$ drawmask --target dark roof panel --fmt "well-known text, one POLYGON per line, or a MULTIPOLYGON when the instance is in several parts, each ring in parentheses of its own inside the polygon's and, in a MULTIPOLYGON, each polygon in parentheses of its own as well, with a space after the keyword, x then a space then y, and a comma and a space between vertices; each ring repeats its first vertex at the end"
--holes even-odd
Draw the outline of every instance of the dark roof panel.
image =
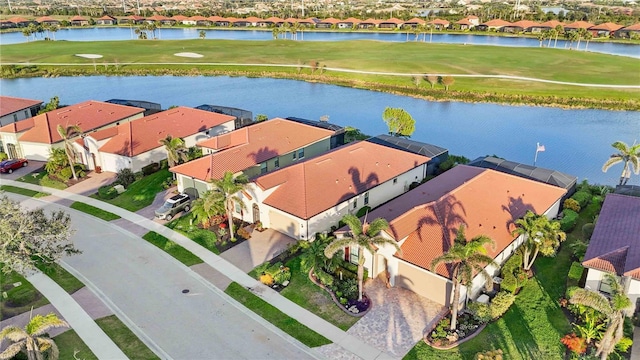
POLYGON ((573 176, 554 170, 527 165, 494 157, 489 156, 487 157, 481 157, 472 161, 469 165, 478 167, 491 169, 515 175, 542 182, 567 189, 569 189, 575 185, 577 181, 577 177, 573 176))
POLYGON ((324 121, 318 121, 306 119, 295 117, 288 117, 285 119, 308 125, 313 126, 333 131, 337 133, 345 132, 345 129, 341 126, 324 121))
POLYGON ((447 149, 437 146, 417 141, 404 138, 387 135, 379 135, 365 140, 373 143, 386 146, 397 149, 434 158, 449 151, 447 149))

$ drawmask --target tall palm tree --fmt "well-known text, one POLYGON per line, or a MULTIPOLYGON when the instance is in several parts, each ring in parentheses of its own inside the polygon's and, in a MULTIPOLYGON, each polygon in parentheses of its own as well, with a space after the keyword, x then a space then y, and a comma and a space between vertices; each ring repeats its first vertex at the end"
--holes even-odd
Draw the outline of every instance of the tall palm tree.
POLYGON ((468 286, 472 281, 474 277, 474 272, 481 274, 485 278, 487 290, 493 286, 493 281, 491 275, 485 270, 485 266, 490 265, 498 266, 491 257, 486 255, 487 251, 484 245, 489 244, 494 245, 494 241, 486 235, 480 235, 475 237, 469 241, 466 239, 464 225, 461 225, 457 231, 453 246, 444 254, 433 259, 431 263, 431 272, 440 264, 452 264, 452 278, 454 286, 454 296, 452 302, 451 325, 450 329, 455 330, 457 326, 457 317, 461 285, 468 286))
POLYGON ((200 198, 196 200, 192 203, 192 212, 194 220, 200 223, 203 227, 208 228, 210 224, 210 220, 213 216, 225 214, 226 210, 222 197, 219 192, 213 191, 207 191, 202 194, 200 198))
POLYGON ((228 218, 229 230, 232 242, 235 238, 235 234, 233 230, 233 216, 234 204, 239 204, 240 207, 245 208, 244 204, 236 193, 244 190, 249 179, 243 174, 236 176, 231 172, 227 170, 221 179, 211 179, 210 181, 214 188, 213 190, 218 192, 221 200, 225 205, 226 214, 228 218))
POLYGON ((551 221, 544 215, 538 215, 528 210, 524 217, 515 221, 516 228, 511 235, 524 235, 523 252, 523 266, 524 270, 530 270, 539 253, 541 253, 545 256, 553 256, 555 253, 560 243, 566 239, 566 234, 560 230, 560 224, 556 221, 551 221))
POLYGON ((388 239, 380 236, 380 232, 388 228, 389 224, 385 219, 381 218, 374 219, 371 223, 367 223, 366 218, 362 223, 359 218, 352 214, 348 214, 343 217, 342 221, 349 227, 351 236, 333 240, 325 249, 325 254, 328 258, 332 258, 337 252, 347 247, 354 246, 358 246, 358 266, 357 270, 358 286, 358 301, 362 301, 363 293, 364 261, 364 248, 373 255, 376 251, 376 247, 388 244, 394 247, 398 251, 402 251, 395 240, 388 239))
POLYGON ((584 38, 586 42, 584 51, 585 50, 586 51, 588 50, 588 46, 590 41, 593 37, 593 33, 592 33, 588 31, 584 34, 584 38))
POLYGON ((610 299, 600 293, 595 291, 578 288, 574 290, 570 297, 569 301, 574 304, 578 304, 588 306, 605 315, 607 319, 607 327, 600 340, 596 345, 596 356, 600 356, 602 360, 606 360, 609 354, 613 352, 617 343, 623 338, 623 332, 625 311, 631 307, 632 303, 628 296, 625 294, 622 286, 616 277, 610 274, 606 274, 605 277, 612 289, 610 299))
POLYGON ((71 139, 82 134, 82 131, 78 125, 70 125, 65 128, 61 125, 57 125, 57 130, 62 139, 64 143, 64 148, 69 161, 69 165, 71 168, 73 179, 77 181, 77 177, 74 166, 74 151, 71 139))
POLYGON ((612 165, 623 162, 623 168, 619 185, 625 185, 630 178, 631 168, 633 168, 633 171, 637 176, 640 172, 640 144, 635 144, 628 146, 625 142, 617 141, 611 145, 620 152, 611 155, 610 159, 606 161, 601 170, 605 173, 612 165))
POLYGON ((564 32, 564 29, 562 25, 557 25, 554 30, 555 30, 554 36, 555 34, 554 48, 558 47, 557 46, 557 44, 558 36, 564 32))
POLYGON ((160 144, 165 146, 165 150, 167 151, 167 158, 169 167, 172 167, 181 162, 179 161, 186 161, 188 158, 188 150, 185 145, 183 140, 180 138, 175 138, 168 134, 165 138, 159 140, 160 144))
POLYGON ((0 342, 2 342, 5 338, 12 342, 0 355, 0 359, 11 359, 21 351, 25 352, 29 360, 40 360, 44 358, 42 354, 48 354, 48 359, 55 360, 59 359, 59 352, 55 342, 46 334, 50 329, 69 326, 66 322, 60 319, 55 314, 51 313, 45 316, 39 315, 32 317, 24 329, 14 326, 7 326, 0 331, 0 342))

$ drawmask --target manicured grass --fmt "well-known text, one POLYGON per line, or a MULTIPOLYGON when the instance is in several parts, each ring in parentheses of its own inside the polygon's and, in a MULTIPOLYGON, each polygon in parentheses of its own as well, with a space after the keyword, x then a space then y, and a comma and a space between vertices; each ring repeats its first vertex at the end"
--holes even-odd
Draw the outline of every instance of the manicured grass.
POLYGON ((125 209, 134 212, 150 205, 151 205, 157 193, 164 190, 162 183, 168 178, 171 177, 171 173, 166 169, 162 169, 157 172, 136 181, 129 186, 126 191, 115 198, 110 200, 102 200, 104 201, 125 209))
POLYGON ((177 244, 163 236, 155 232, 151 231, 144 235, 143 239, 147 240, 150 243, 163 250, 173 257, 187 266, 190 266, 204 262, 200 258, 196 256, 181 246, 177 244))
MULTIPOLYGON (((355 70, 412 74, 475 74, 520 76, 560 81, 596 84, 615 84, 638 85, 638 77, 628 76, 629 71, 640 70, 637 59, 597 53, 548 48, 511 47, 411 42, 394 43, 371 41, 339 41, 335 42, 297 41, 263 41, 197 40, 71 42, 53 41, 2 45, 3 63, 56 63, 83 64, 91 66, 40 66, 52 74, 156 74, 179 73, 199 75, 203 73, 280 77, 291 77, 408 94, 441 97, 458 97, 465 101, 464 95, 455 95, 454 91, 481 93, 481 97, 466 100, 506 102, 522 102, 521 95, 542 96, 556 96, 564 98, 614 99, 628 101, 637 106, 640 89, 604 89, 503 79, 457 78, 449 94, 445 94, 442 86, 437 84, 435 93, 424 80, 418 90, 409 77, 344 73, 329 70, 322 74, 318 70, 313 74, 306 67, 299 74, 295 64, 317 61, 323 66, 355 70), (105 56, 100 62, 119 63, 106 69, 103 65, 94 70, 92 61, 73 56, 77 53, 96 53, 105 56), (222 66, 190 65, 205 62, 249 64, 290 64, 292 68, 226 65, 222 66), (172 54, 186 50, 204 55, 200 59, 179 58, 172 54), (490 98, 494 94, 510 95, 508 99, 490 98), (159 65, 168 62, 185 65, 159 65)), ((571 107, 575 101, 563 104, 571 107)), ((17 76, 35 76, 27 73, 17 76)), ((608 101, 602 101, 600 105, 605 106, 608 101)))
POLYGON ((289 286, 282 290, 280 294, 292 301, 345 331, 355 324, 360 318, 350 316, 341 310, 332 300, 329 294, 309 280, 307 274, 303 273, 300 268, 300 258, 298 257, 287 262, 286 266, 290 268, 292 274, 289 286))
POLYGON ((215 254, 220 254, 219 250, 215 245, 217 238, 216 234, 208 230, 199 228, 194 224, 189 224, 193 218, 192 213, 188 213, 166 224, 166 226, 175 231, 176 231, 189 238, 200 245, 206 248, 215 254))
POLYGON ((38 185, 40 184, 40 180, 48 173, 46 171, 42 170, 43 171, 35 172, 31 173, 23 176, 17 179, 17 181, 25 182, 28 183, 38 185))
POLYGON ((10 274, 0 274, 0 285, 1 291, 7 293, 7 299, 0 295, 0 319, 6 319, 30 310, 33 306, 34 309, 47 304, 50 302, 44 296, 35 289, 35 287, 22 276, 12 271, 10 274), (13 283, 22 282, 20 286, 14 288, 13 283))
POLYGON ((296 320, 283 313, 279 310, 258 297, 237 283, 232 282, 224 292, 229 295, 242 304, 271 323, 309 347, 315 347, 323 345, 330 344, 330 340, 310 329, 296 320))
POLYGON ((50 195, 50 194, 31 190, 13 186, 9 185, 2 185, 1 187, 0 185, 0 190, 14 193, 26 196, 37 198, 50 195))
POLYGON ((64 360, 72 360, 76 359, 91 360, 96 360, 98 359, 73 329, 71 329, 61 334, 58 335, 53 338, 60 351, 60 355, 59 359, 64 360), (76 355, 74 356, 74 351, 78 351, 76 355))
POLYGON ((84 284, 74 276, 59 265, 55 263, 46 266, 42 265, 37 265, 38 269, 44 273, 53 280, 64 289, 67 293, 72 294, 83 287, 84 287, 84 284))
POLYGON ((95 320, 98 325, 130 359, 159 359, 131 330, 114 315, 95 320))
POLYGON ((74 209, 91 215, 99 218, 106 221, 110 221, 122 218, 117 215, 112 213, 81 202, 73 202, 70 207, 74 209))

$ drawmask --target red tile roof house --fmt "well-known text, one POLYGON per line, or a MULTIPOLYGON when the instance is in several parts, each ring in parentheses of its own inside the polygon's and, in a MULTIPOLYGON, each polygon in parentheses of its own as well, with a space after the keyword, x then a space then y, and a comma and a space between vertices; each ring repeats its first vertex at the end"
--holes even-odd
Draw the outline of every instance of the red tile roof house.
POLYGON ((483 31, 503 31, 504 26, 510 26, 511 24, 510 22, 502 20, 503 19, 494 19, 478 25, 476 29, 483 31))
POLYGON ((5 96, 0 96, 0 126, 2 126, 35 116, 41 108, 44 101, 21 98, 5 96))
POLYGON ((237 174, 242 173, 251 178, 258 176, 263 173, 283 167, 307 157, 314 156, 327 151, 331 148, 331 139, 337 132, 278 118, 269 120, 238 129, 229 133, 213 137, 197 144, 203 148, 204 157, 174 167, 170 169, 177 177, 179 191, 193 192, 192 187, 199 194, 210 189, 208 180, 221 178, 227 170, 237 174))
POLYGON ((146 165, 166 159, 167 155, 163 145, 159 144, 159 140, 169 136, 183 138, 186 147, 192 147, 199 141, 220 134, 234 130, 236 117, 187 107, 177 107, 148 116, 91 134, 84 139, 84 145, 87 155, 94 158, 91 154, 95 154, 96 165, 101 167, 103 171, 117 172, 124 168, 128 168, 135 172, 139 171, 146 165))
POLYGON ((427 163, 432 159, 426 156, 367 141, 366 140, 339 147, 329 152, 258 177, 250 184, 247 191, 241 195, 247 211, 243 212, 238 207, 236 215, 249 222, 255 222, 257 217, 265 227, 271 228, 295 239, 314 240, 316 233, 328 231, 333 226, 337 225, 344 215, 351 213, 355 214, 364 206, 375 207, 407 191, 411 183, 424 179, 427 173, 427 163))
POLYGON ((89 25, 89 21, 85 18, 78 15, 77 15, 70 18, 69 21, 72 26, 87 26, 89 25))
MULTIPOLYGON (((608 194, 604 202, 582 264, 588 270, 585 284, 586 288, 606 294, 610 293, 609 284, 605 281, 604 274, 608 273, 622 279, 625 291, 632 301, 633 305, 637 307, 637 303, 640 296, 640 197, 617 194, 608 194)), ((633 313, 633 308, 629 313, 633 313)))
POLYGON ((610 22, 600 24, 589 28, 588 31, 591 32, 594 37, 613 37, 615 33, 619 30, 623 28, 623 26, 610 22))
POLYGON ((358 26, 362 20, 351 17, 344 20, 340 20, 337 24, 338 29, 351 29, 358 26))
MULTIPOLYGON (((495 248, 488 247, 488 253, 500 266, 523 243, 523 237, 514 238, 511 233, 515 228, 514 221, 523 216, 528 209, 551 218, 557 215, 562 197, 566 191, 562 188, 492 170, 463 165, 458 166, 375 209, 367 215, 368 219, 385 218, 390 224, 390 228, 382 232, 382 236, 397 241, 403 251, 400 255, 390 246, 381 247, 373 257, 367 251, 365 265, 369 270, 369 276, 374 277, 386 270, 390 272, 390 285, 405 288, 445 306, 449 306, 452 296, 453 286, 449 267, 440 264, 432 273, 430 266, 432 260, 446 252, 452 246, 458 227, 464 223, 467 239, 480 235, 487 235, 495 241, 495 248)), ((463 288, 461 305, 467 293, 474 299, 484 287, 483 276, 475 276, 470 290, 463 288)), ((349 229, 343 228, 336 232, 337 237, 343 236, 349 229)), ((490 266, 487 271, 495 276, 500 270, 490 266)), ((357 248, 345 250, 345 256, 357 253, 357 248)))
POLYGON ((373 19, 374 18, 370 18, 368 19, 363 21, 358 24, 358 28, 363 29, 370 29, 377 28, 381 20, 373 19))
POLYGON ((618 30, 615 34, 617 37, 624 38, 629 38, 633 35, 636 36, 640 36, 640 23, 637 23, 630 26, 628 26, 618 30))
POLYGON ((518 33, 522 32, 525 33, 537 33, 541 32, 540 28, 540 24, 536 22, 528 20, 521 20, 508 25, 504 26, 502 30, 503 32, 518 33))
MULTIPOLYGON (((17 122, 0 127, 0 136, 6 144, 13 144, 20 156, 32 160, 46 161, 49 156, 50 149, 63 147, 63 142, 57 130, 58 125, 66 126, 78 125, 86 135, 94 131, 115 126, 119 124, 143 117, 145 109, 91 100, 58 109, 17 122)), ((77 149, 77 161, 86 165, 91 165, 87 159, 81 156, 83 149, 78 144, 77 149)))
POLYGON ((115 19, 114 17, 107 15, 105 15, 97 19, 96 20, 96 24, 99 25, 116 25, 117 23, 116 17, 115 19))

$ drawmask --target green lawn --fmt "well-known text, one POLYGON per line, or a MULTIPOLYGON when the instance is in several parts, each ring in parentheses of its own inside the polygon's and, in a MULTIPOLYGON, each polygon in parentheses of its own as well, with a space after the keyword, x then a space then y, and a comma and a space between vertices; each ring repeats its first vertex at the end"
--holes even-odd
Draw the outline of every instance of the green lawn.
MULTIPOLYGON (((167 178, 171 177, 171 173, 166 169, 162 169, 157 172, 136 181, 129 186, 126 191, 115 198, 110 200, 101 200, 133 212, 137 211, 152 204, 155 197, 158 193, 165 190, 163 187, 163 183, 167 178)), ((101 198, 93 196, 99 199, 101 198)))
MULTIPOLYGON (((484 46, 414 42, 342 41, 333 42, 299 41, 259 41, 203 40, 134 41, 65 42, 59 41, 2 45, 3 63, 37 62, 83 64, 90 65, 65 67, 59 65, 43 66, 46 72, 28 72, 16 76, 70 75, 75 74, 114 74, 133 75, 148 74, 215 75, 228 74, 277 77, 290 77, 421 96, 476 101, 538 103, 522 96, 546 97, 542 104, 559 104, 565 106, 579 106, 579 99, 597 99, 594 105, 613 107, 609 100, 626 102, 626 108, 640 108, 639 89, 602 89, 504 79, 458 78, 447 94, 440 84, 435 91, 424 80, 418 89, 408 76, 369 75, 331 71, 311 73, 311 69, 304 69, 299 73, 295 66, 291 68, 223 65, 225 66, 189 65, 202 62, 280 65, 308 64, 315 60, 322 66, 356 70, 410 74, 476 74, 520 76, 567 82, 638 85, 638 78, 628 74, 640 71, 640 63, 634 58, 596 53, 549 48, 484 46), (95 53, 105 56, 99 62, 118 63, 107 68, 99 65, 95 71, 92 61, 73 56, 77 53, 95 53), (185 51, 195 52, 205 56, 197 59, 179 58, 172 54, 185 51), (185 65, 160 65, 167 62, 180 63, 185 65), (468 91, 476 94, 469 98, 468 91)), ((14 76, 5 71, 4 76, 14 76)))
POLYGON ((200 245, 206 248, 215 254, 220 254, 220 252, 215 245, 217 238, 216 234, 208 230, 199 228, 195 225, 189 224, 193 218, 191 213, 185 214, 178 218, 166 224, 166 226, 175 231, 176 231, 189 238, 200 245))
POLYGON ((0 185, 0 190, 18 194, 31 197, 35 197, 36 198, 50 195, 50 194, 22 188, 9 185, 2 185, 1 187, 0 185))
POLYGON ((17 181, 25 182, 28 183, 38 185, 40 184, 40 180, 48 173, 46 171, 42 170, 43 171, 35 172, 31 173, 23 176, 17 179, 17 181))
POLYGON ((298 257, 287 262, 286 266, 290 268, 292 274, 289 286, 282 290, 280 294, 285 297, 336 326, 345 331, 355 324, 360 318, 350 316, 341 310, 333 301, 328 293, 309 280, 308 276, 301 271, 300 266, 300 258, 298 257))
POLYGON ((62 267, 56 263, 54 263, 46 266, 38 265, 38 269, 44 273, 53 280, 64 289, 67 293, 72 294, 83 287, 84 287, 84 284, 74 276, 62 267))
POLYGON ((22 276, 12 271, 9 275, 1 274, 0 279, 0 286, 3 292, 7 292, 7 299, 0 295, 0 319, 6 319, 19 314, 29 311, 32 307, 35 308, 48 304, 49 302, 44 296, 35 289, 35 287, 22 276), (14 288, 13 284, 21 282, 20 286, 14 288))
POLYGON ((143 238, 152 244, 166 252, 173 257, 187 266, 190 266, 204 262, 198 257, 181 246, 177 244, 163 236, 155 232, 151 231, 144 235, 143 238))
POLYGON ((117 215, 112 213, 81 202, 73 202, 70 207, 74 209, 91 215, 99 218, 106 221, 110 221, 122 218, 117 215))
POLYGON ((330 340, 310 329, 296 320, 283 313, 279 310, 258 297, 237 283, 232 282, 224 292, 229 295, 242 304, 271 323, 309 347, 315 347, 323 345, 330 344, 330 340))
POLYGON ((89 360, 96 360, 98 359, 73 329, 71 329, 54 337, 54 340, 59 349, 60 353, 59 359, 64 360, 72 360, 76 359, 89 360), (74 356, 74 351, 78 351, 76 355, 74 356))
POLYGON ((159 359, 131 330, 114 315, 95 320, 98 325, 130 359, 159 359))

